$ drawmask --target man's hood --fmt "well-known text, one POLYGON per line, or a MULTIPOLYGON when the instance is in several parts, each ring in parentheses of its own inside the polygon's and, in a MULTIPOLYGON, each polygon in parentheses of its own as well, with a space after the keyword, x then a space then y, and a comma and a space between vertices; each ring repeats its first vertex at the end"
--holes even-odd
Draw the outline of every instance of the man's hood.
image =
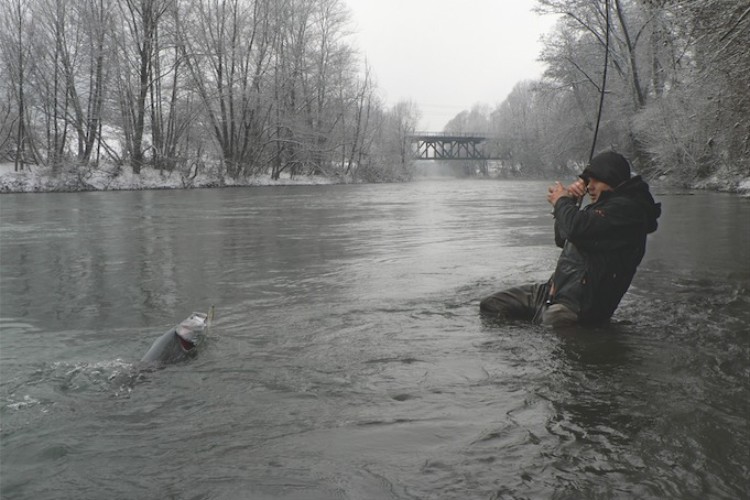
POLYGON ((647 232, 652 233, 657 230, 658 225, 657 220, 661 214, 661 203, 656 203, 650 191, 649 185, 639 176, 634 176, 617 187, 613 192, 613 196, 624 196, 636 201, 641 205, 647 215, 647 232))

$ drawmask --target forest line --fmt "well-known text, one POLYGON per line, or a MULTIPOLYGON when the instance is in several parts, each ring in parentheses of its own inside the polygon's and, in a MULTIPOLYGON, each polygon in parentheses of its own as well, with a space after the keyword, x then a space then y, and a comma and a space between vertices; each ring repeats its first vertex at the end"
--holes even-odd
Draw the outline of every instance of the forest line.
POLYGON ((277 180, 282 173, 292 174, 352 175, 363 181, 400 180, 408 176, 409 154, 404 132, 416 127, 416 110, 407 102, 387 108, 377 93, 372 74, 347 37, 349 14, 342 0, 12 0, 2 5, 2 20, 7 29, 1 33, 2 60, 0 78, 0 155, 21 171, 28 164, 43 165, 54 173, 72 169, 83 172, 106 165, 139 174, 143 168, 184 172, 187 177, 207 168, 220 177, 236 178, 265 175, 277 180))
POLYGON ((507 98, 494 108, 482 103, 455 116, 445 128, 453 132, 481 131, 493 137, 492 155, 510 158, 524 172, 542 175, 571 169, 579 171, 588 159, 596 124, 606 48, 609 52, 606 83, 597 150, 613 148, 631 158, 637 171, 649 177, 665 176, 678 183, 693 184, 715 177, 729 186, 750 178, 750 50, 750 1, 727 0, 537 0, 538 11, 560 16, 553 32, 546 37, 541 58, 547 68, 541 80, 519 82, 507 98), (609 45, 607 41, 607 8, 609 8, 609 45))
MULTIPOLYGON (((74 171, 80 175, 101 168, 138 174, 145 168, 189 177, 206 170, 219 177, 237 179, 249 177, 316 174, 368 182, 408 180, 414 172, 410 136, 417 127, 421 110, 409 100, 388 106, 381 97, 373 70, 350 38, 351 17, 344 0, 8 0, 0 9, 5 28, 0 35, 0 160, 13 162, 17 171, 30 164, 44 167, 53 174, 74 171)), ((540 57, 547 69, 540 80, 520 82, 497 107, 480 104, 455 116, 445 127, 446 132, 479 132, 492 136, 490 155, 503 158, 521 176, 548 176, 579 168, 588 160, 600 96, 605 49, 608 72, 597 149, 613 148, 631 157, 637 171, 651 177, 664 175, 688 183, 715 176, 737 179, 750 177, 750 54, 750 4, 733 0, 537 0, 538 11, 559 17, 540 57)))

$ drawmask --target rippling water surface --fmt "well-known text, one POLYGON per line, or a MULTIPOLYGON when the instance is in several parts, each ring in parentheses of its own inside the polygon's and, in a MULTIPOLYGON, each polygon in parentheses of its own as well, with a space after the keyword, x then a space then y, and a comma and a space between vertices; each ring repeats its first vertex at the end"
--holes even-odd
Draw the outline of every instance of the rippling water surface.
POLYGON ((0 493, 4 499, 109 498, 279 499, 748 498, 750 458, 749 391, 750 258, 750 201, 725 194, 656 192, 664 210, 659 231, 651 238, 644 262, 610 327, 557 332, 521 324, 498 325, 479 318, 478 299, 502 287, 548 278, 557 257, 545 182, 426 181, 403 185, 264 188, 156 192, 8 195, 0 196, 0 459, 0 493), (198 358, 158 370, 143 370, 136 362, 160 334, 195 310, 216 304, 216 321, 198 358))

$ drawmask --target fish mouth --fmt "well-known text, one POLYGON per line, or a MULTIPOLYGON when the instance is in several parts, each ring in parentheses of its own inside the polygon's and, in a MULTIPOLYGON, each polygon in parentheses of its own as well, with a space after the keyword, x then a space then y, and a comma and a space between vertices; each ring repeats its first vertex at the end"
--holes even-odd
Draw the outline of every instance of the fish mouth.
POLYGON ((177 336, 179 340, 181 346, 184 351, 190 351, 196 347, 196 344, 189 340, 178 334, 177 336))

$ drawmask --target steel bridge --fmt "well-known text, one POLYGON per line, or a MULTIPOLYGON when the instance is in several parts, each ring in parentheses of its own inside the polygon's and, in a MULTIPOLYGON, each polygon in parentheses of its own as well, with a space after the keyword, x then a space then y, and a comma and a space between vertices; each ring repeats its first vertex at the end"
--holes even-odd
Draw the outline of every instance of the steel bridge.
POLYGON ((465 133, 416 132, 407 136, 416 147, 415 159, 420 160, 488 160, 493 159, 485 154, 481 145, 488 137, 472 133, 465 133))

